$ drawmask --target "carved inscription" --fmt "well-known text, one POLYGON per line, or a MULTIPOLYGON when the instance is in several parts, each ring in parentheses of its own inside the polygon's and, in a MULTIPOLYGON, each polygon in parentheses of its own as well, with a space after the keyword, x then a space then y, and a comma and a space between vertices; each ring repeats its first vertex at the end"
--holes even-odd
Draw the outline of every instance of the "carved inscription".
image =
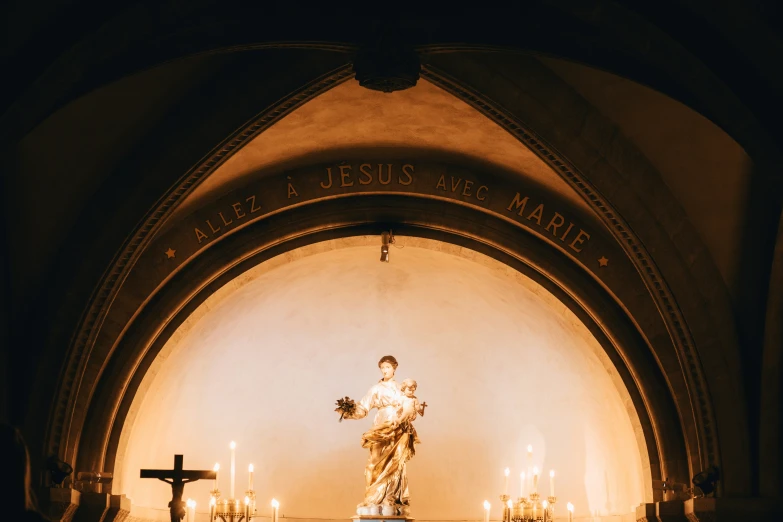
POLYGON ((380 185, 388 185, 394 182, 400 185, 407 186, 413 182, 414 166, 410 164, 396 165, 391 163, 379 164, 361 163, 356 171, 352 165, 340 165, 335 168, 331 167, 326 167, 326 178, 318 184, 323 189, 329 189, 333 187, 352 187, 356 183, 360 185, 370 185, 376 183, 380 185))
MULTIPOLYGON (((565 218, 559 213, 555 211, 545 214, 545 207, 544 203, 540 203, 533 208, 532 204, 528 205, 531 199, 527 196, 523 197, 517 192, 506 209, 507 211, 514 212, 528 222, 533 223, 538 227, 549 233, 564 243, 571 237, 571 233, 575 225, 569 221, 568 226, 565 226, 565 218), (563 228, 562 233, 559 229, 563 228)), ((579 228, 577 232, 573 235, 573 239, 567 243, 569 248, 578 253, 582 251, 585 242, 590 239, 590 234, 579 228)))
POLYGON ((236 223, 250 215, 260 211, 261 207, 257 203, 255 194, 250 196, 229 205, 228 208, 217 212, 216 216, 205 220, 205 226, 198 227, 194 227, 194 233, 199 245, 205 240, 210 239, 214 235, 230 228, 236 223))
POLYGON ((445 192, 449 192, 463 196, 468 198, 473 197, 479 201, 485 201, 489 190, 487 186, 483 185, 476 185, 474 181, 453 176, 449 176, 447 181, 446 174, 441 174, 436 185, 436 190, 441 190, 445 192))
MULTIPOLYGON (((288 201, 317 198, 322 194, 342 189, 351 189, 347 192, 377 189, 415 192, 424 194, 456 197, 499 213, 507 212, 519 223, 563 243, 568 250, 577 254, 583 251, 591 236, 587 231, 566 217, 570 213, 559 211, 543 201, 535 200, 536 195, 525 195, 517 191, 512 198, 508 188, 499 188, 468 177, 463 174, 448 174, 426 169, 420 170, 412 163, 347 162, 342 164, 323 167, 315 171, 286 175, 278 186, 283 190, 278 200, 288 201)), ((211 216, 193 229, 196 241, 200 245, 240 224, 260 216, 261 206, 256 196, 251 194, 212 212, 211 216)), ((271 203, 272 208, 265 208, 266 213, 277 209, 279 204, 271 203)))

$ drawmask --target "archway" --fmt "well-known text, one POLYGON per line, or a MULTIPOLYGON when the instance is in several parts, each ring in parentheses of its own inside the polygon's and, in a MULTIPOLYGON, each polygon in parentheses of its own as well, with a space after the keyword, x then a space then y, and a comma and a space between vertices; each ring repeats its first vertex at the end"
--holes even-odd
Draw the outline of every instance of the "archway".
MULTIPOLYGON (((282 253, 236 276, 200 304, 166 341, 139 386, 123 427, 114 469, 119 479, 112 491, 129 495, 134 500, 133 516, 165 519, 166 488, 137 478, 139 467, 166 466, 172 452, 185 453, 192 467, 211 467, 213 459, 224 463, 220 490, 228 494, 227 441, 234 437, 240 445, 237 492, 245 487, 247 461, 256 462, 255 487, 261 499, 280 498, 290 517, 342 519, 361 497, 363 453, 356 440, 363 427, 336 423, 331 409, 334 397, 359 394, 377 377, 373 368, 377 353, 395 353, 401 363, 400 375, 419 378, 420 396, 436 406, 418 423, 422 443, 410 474, 415 516, 425 520, 469 520, 485 497, 494 500, 500 492, 504 465, 514 468, 513 495, 519 490, 519 469, 536 466, 543 472, 539 491, 549 493, 546 470, 557 468, 557 493, 562 502, 574 501, 578 515, 615 516, 629 514, 632 507, 652 497, 649 457, 642 425, 621 376, 599 342, 574 313, 541 285, 506 264, 463 246, 399 234, 390 264, 378 263, 378 236, 351 236, 318 242, 282 253), (528 463, 525 448, 529 442, 535 447, 534 458, 528 463)), ((205 512, 211 483, 196 484, 187 488, 205 512)))

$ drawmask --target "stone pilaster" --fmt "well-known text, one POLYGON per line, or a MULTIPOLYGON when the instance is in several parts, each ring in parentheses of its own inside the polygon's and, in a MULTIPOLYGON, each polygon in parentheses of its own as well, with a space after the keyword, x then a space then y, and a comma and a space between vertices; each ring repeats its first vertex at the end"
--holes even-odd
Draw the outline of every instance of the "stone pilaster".
POLYGON ((130 514, 131 502, 125 495, 114 495, 103 493, 82 493, 81 505, 72 522, 122 522, 126 520, 130 514))
POLYGON ((716 503, 717 505, 716 498, 693 498, 685 501, 684 506, 684 512, 689 522, 717 522, 716 503))
POLYGON ((656 511, 656 505, 653 503, 643 503, 636 507, 636 522, 657 522, 656 511))
POLYGON ((669 500, 671 501, 656 502, 656 517, 659 522, 687 522, 684 511, 684 502, 681 500, 669 500))
POLYGON ((71 522, 80 504, 81 494, 79 491, 69 488, 47 488, 40 491, 38 501, 41 512, 53 522, 71 522))

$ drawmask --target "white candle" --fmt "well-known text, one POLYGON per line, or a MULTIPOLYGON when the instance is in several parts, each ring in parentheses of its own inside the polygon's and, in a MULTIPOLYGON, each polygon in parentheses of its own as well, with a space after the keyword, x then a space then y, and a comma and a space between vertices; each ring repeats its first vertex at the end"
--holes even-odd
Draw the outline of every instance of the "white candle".
POLYGON ((279 502, 275 499, 273 498, 271 502, 272 508, 273 508, 272 513, 272 522, 278 522, 278 516, 279 502))
POLYGON ((211 497, 210 500, 210 522, 213 522, 215 517, 216 500, 215 497, 211 497))
POLYGON ((490 504, 486 499, 483 504, 484 508, 484 522, 489 522, 490 518, 490 504))
POLYGON ((509 481, 510 469, 509 468, 505 468, 504 473, 504 488, 503 493, 504 495, 508 495, 508 487, 509 481))
MULTIPOLYGON (((532 480, 532 455, 533 447, 529 444, 527 447, 527 466, 526 470, 527 474, 527 480, 532 480)), ((526 490, 530 486, 526 484, 526 490)))
POLYGON ((250 500, 249 496, 245 496, 244 501, 244 512, 245 522, 247 522, 250 520, 249 513, 249 506, 250 500))
POLYGON ((520 497, 523 498, 525 497, 525 487, 526 475, 523 471, 520 475, 520 497))
POLYGON ((218 462, 214 466, 213 470, 215 471, 215 475, 214 484, 213 490, 218 490, 218 472, 220 467, 218 462))
POLYGON ((550 470, 549 477, 550 475, 550 496, 553 497, 555 496, 554 482, 554 478, 555 474, 554 470, 550 470))
POLYGON ((195 508, 196 504, 195 501, 189 498, 186 502, 186 518, 187 522, 195 522, 195 508))
POLYGON ((567 505, 568 514, 568 518, 569 522, 572 522, 573 518, 574 506, 571 502, 568 502, 567 505))
POLYGON ((537 493, 538 479, 538 468, 534 466, 533 471, 533 493, 537 493))
POLYGON ((546 520, 547 522, 548 508, 548 501, 546 500, 545 499, 542 503, 543 517, 545 522, 546 520))
POLYGON ((230 499, 235 499, 235 455, 236 443, 231 440, 230 447, 230 499))
POLYGON ((248 490, 253 490, 253 476, 254 468, 253 464, 249 464, 248 470, 249 474, 249 481, 248 490))

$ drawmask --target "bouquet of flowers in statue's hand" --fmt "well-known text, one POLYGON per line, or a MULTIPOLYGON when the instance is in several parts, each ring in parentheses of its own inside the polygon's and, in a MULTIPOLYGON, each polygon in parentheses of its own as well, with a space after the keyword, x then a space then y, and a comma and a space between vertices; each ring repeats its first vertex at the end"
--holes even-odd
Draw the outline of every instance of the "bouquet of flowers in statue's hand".
POLYGON ((334 410, 341 413, 340 418, 338 422, 341 422, 345 417, 350 418, 353 416, 356 410, 356 405, 353 400, 346 396, 346 397, 338 399, 336 402, 337 408, 334 410))

